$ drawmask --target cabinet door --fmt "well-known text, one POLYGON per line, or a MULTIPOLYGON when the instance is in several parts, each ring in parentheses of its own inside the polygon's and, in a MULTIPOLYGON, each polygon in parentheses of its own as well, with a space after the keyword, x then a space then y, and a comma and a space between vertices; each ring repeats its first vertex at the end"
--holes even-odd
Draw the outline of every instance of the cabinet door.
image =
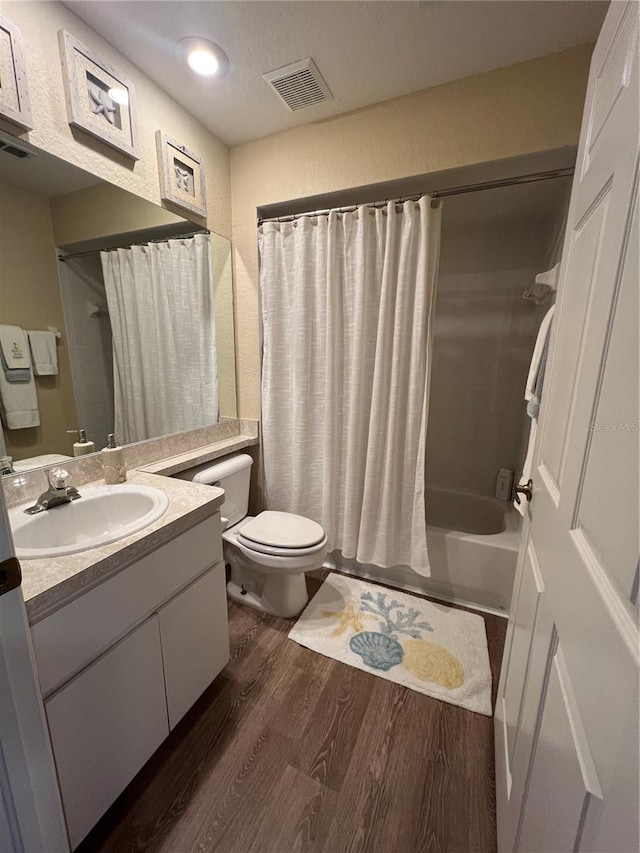
POLYGON ((221 563, 211 569, 163 608, 159 613, 169 721, 171 730, 227 663, 229 659, 229 647, 225 568, 221 563))
POLYGON ((158 618, 154 616, 137 629, 47 701, 45 705, 71 845, 74 849, 144 764, 168 734, 168 726, 158 618))

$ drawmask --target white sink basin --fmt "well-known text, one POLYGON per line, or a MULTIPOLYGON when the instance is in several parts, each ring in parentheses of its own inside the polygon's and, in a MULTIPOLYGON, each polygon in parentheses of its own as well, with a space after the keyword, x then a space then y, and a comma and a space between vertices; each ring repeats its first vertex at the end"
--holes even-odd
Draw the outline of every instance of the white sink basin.
POLYGON ((33 515, 24 514, 24 509, 34 504, 35 500, 13 509, 9 515, 18 559, 40 559, 71 554, 108 544, 137 532, 159 519, 168 508, 169 498, 165 493, 153 487, 133 484, 112 486, 79 487, 81 498, 33 515))

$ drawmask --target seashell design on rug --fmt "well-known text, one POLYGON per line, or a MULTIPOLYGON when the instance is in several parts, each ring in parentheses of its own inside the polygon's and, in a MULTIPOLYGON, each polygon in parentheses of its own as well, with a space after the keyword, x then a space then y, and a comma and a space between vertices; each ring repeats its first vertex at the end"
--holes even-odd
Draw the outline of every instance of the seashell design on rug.
POLYGON ((366 665, 379 670, 387 671, 392 667, 402 662, 403 656, 402 646, 394 639, 384 634, 376 632, 365 631, 355 635, 351 638, 349 643, 351 650, 358 654, 366 665))

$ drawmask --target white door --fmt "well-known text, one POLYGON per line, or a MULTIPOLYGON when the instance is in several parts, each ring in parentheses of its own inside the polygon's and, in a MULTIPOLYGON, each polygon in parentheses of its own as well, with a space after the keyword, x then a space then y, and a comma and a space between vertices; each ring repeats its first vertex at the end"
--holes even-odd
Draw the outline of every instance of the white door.
POLYGON ((68 843, 55 771, 33 659, 25 607, 19 583, 19 568, 15 559, 12 539, 0 484, 0 850, 7 853, 28 853, 68 851, 68 843))
POLYGON ((639 550, 638 357, 639 236, 638 197, 639 107, 638 31, 640 4, 612 2, 593 56, 564 247, 559 290, 535 454, 532 501, 525 522, 495 715, 498 842, 499 851, 588 851, 630 853, 639 849, 638 713, 639 709, 638 554, 639 550))

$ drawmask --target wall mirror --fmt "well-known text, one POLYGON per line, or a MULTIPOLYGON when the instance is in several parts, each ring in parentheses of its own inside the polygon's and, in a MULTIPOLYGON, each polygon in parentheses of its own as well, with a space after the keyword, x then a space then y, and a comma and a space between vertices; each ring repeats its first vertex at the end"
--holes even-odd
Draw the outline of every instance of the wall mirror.
POLYGON ((118 442, 125 444, 214 424, 221 418, 236 418, 236 405, 231 248, 229 240, 41 151, 19 156, 0 149, 0 416, 3 422, 0 449, 3 473, 17 472, 58 462, 93 448, 90 444, 78 449, 78 430, 83 430, 97 452, 105 446, 107 433, 115 432, 118 442))

